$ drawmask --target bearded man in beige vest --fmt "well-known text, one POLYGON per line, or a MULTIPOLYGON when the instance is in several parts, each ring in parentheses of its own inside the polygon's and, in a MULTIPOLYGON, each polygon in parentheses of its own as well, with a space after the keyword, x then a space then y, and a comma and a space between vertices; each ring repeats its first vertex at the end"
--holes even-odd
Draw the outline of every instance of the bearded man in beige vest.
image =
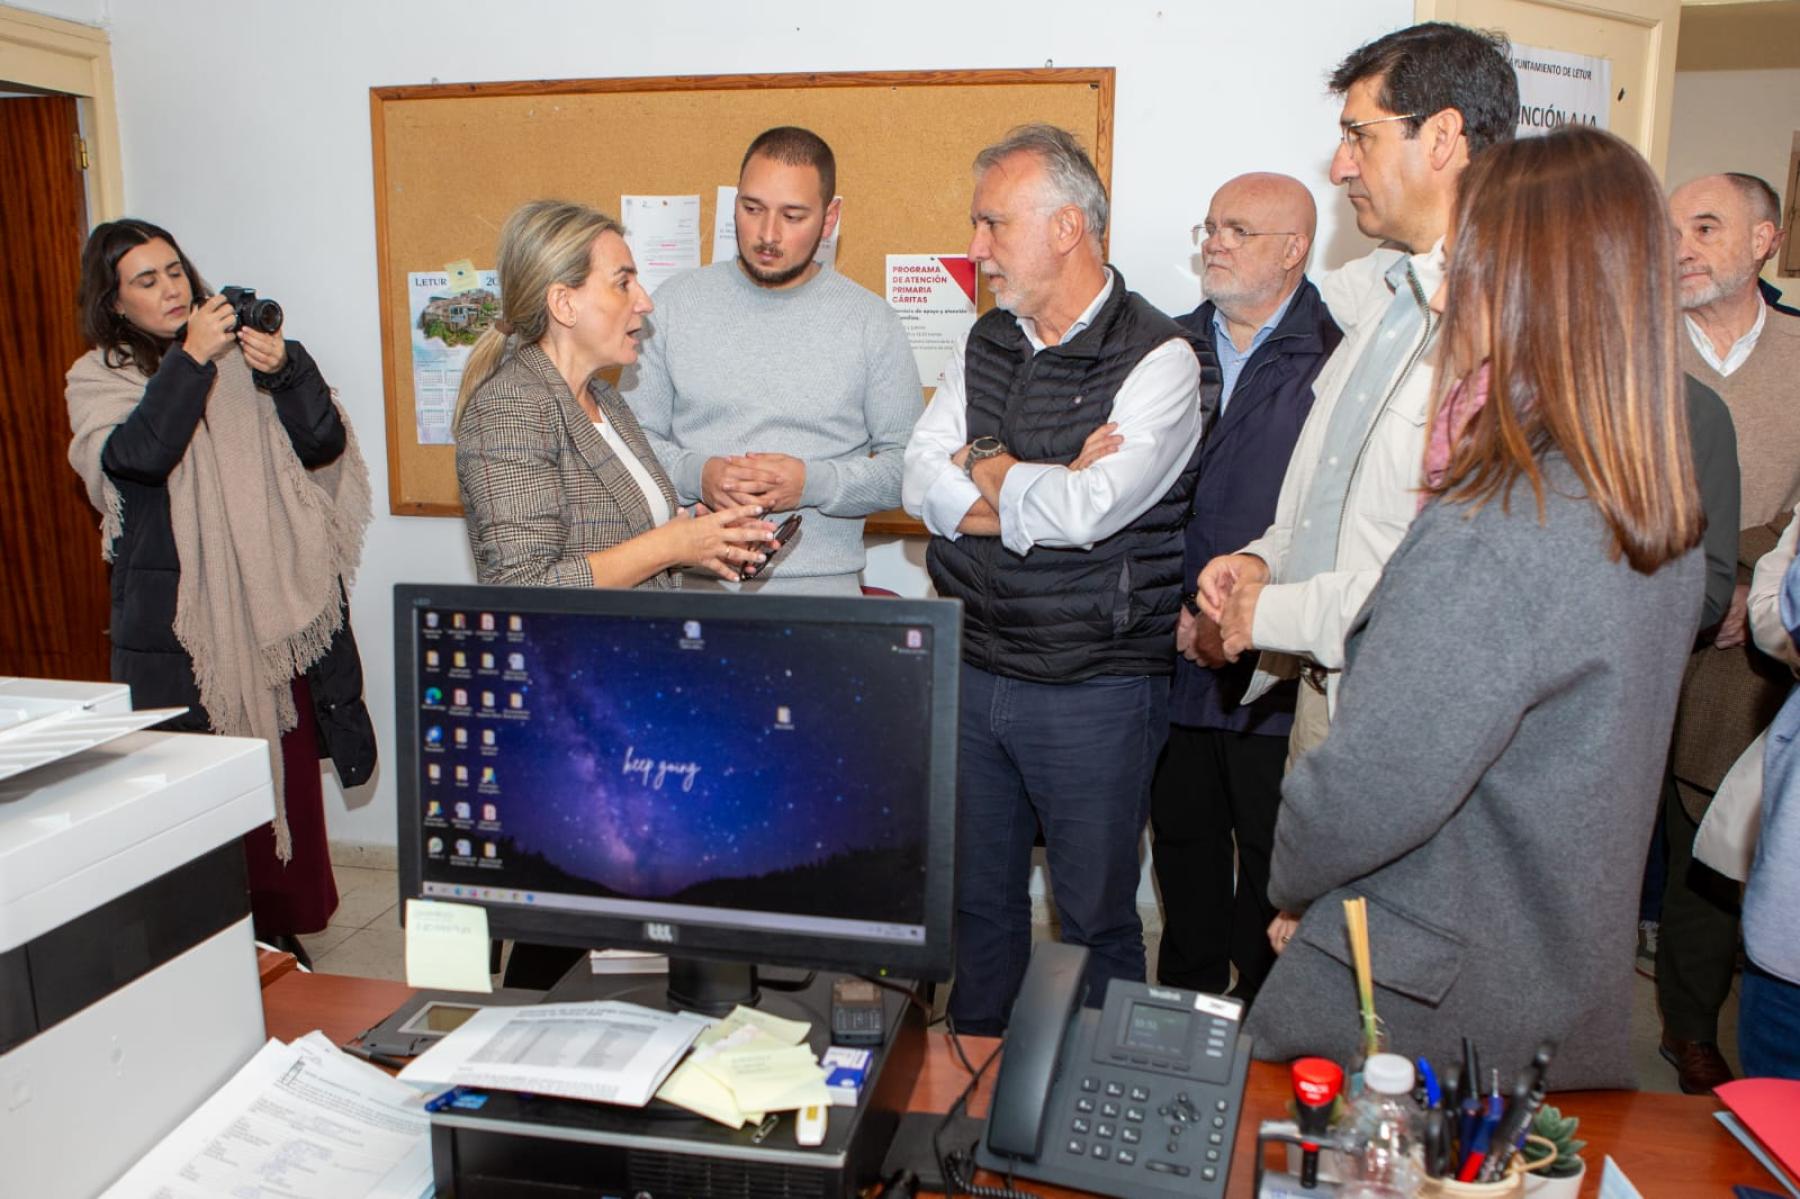
POLYGON ((1726 174, 1697 178, 1671 194, 1671 211, 1681 235, 1679 258, 1681 296, 1688 336, 1683 348, 1685 370, 1724 399, 1735 427, 1741 479, 1738 586, 1727 614, 1710 640, 1691 657, 1676 719, 1664 813, 1669 845, 1669 874, 1656 957, 1658 997, 1663 1019, 1662 1055, 1677 1067, 1682 1090, 1702 1094, 1732 1077, 1716 1043, 1719 1012, 1729 994, 1737 948, 1737 886, 1691 858, 1696 826, 1729 766, 1775 716, 1792 680, 1788 672, 1756 649, 1747 636, 1746 604, 1751 568, 1773 545, 1800 495, 1800 319, 1769 309, 1758 288, 1758 272, 1780 247, 1779 200, 1770 185, 1752 175, 1726 174))

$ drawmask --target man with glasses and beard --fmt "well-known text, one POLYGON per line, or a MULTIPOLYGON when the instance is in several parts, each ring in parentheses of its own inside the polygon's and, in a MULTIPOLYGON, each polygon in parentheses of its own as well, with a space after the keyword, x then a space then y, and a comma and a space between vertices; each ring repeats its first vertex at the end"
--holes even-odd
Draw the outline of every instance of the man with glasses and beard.
POLYGON ((809 130, 778 126, 752 141, 741 166, 735 212, 738 256, 679 276, 658 289, 638 367, 622 379, 622 390, 683 502, 701 501, 714 509, 755 502, 774 520, 803 511, 805 524, 766 581, 751 580, 732 586, 813 594, 858 594, 864 561, 863 526, 865 515, 897 506, 900 499, 903 450, 922 405, 917 370, 901 323, 881 298, 814 260, 819 246, 836 228, 841 201, 835 198, 835 160, 829 145, 809 130))

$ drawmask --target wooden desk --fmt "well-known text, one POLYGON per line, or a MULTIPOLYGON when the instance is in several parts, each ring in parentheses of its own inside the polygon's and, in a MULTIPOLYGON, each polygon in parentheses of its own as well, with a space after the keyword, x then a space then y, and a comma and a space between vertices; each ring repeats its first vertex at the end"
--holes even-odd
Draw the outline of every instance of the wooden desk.
MULTIPOLYGON (((1731 1184, 1742 1183, 1773 1190, 1774 1180, 1710 1115, 1719 1105, 1711 1098, 1647 1092, 1571 1092, 1551 1096, 1559 1108, 1580 1116, 1589 1167, 1582 1195, 1597 1196, 1602 1158, 1610 1154, 1647 1199, 1693 1199, 1703 1196, 1728 1196, 1731 1184)), ((386 1017, 413 993, 403 983, 291 971, 269 981, 263 992, 268 1034, 288 1040, 317 1028, 340 1045, 386 1017)), ((1290 1094, 1285 1067, 1255 1062, 1250 1074, 1227 1192, 1229 1199, 1251 1199, 1256 1126, 1261 1119, 1280 1118, 1290 1094)), ((942 1035, 934 1034, 909 1106, 916 1111, 946 1111, 968 1080, 942 1035)), ((962 1042, 977 1068, 998 1044, 995 1039, 966 1037, 962 1042)), ((975 1115, 984 1113, 994 1071, 990 1070, 971 1106, 975 1115)), ((1029 1183, 1026 1189, 1046 1196, 1073 1197, 1079 1193, 1029 1183)))

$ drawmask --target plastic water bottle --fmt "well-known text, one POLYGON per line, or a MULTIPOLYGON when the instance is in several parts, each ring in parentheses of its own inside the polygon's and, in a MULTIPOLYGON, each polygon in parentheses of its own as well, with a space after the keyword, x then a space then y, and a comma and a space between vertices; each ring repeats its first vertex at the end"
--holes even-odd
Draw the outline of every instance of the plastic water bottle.
POLYGON ((1345 1117, 1342 1137, 1349 1174, 1340 1191, 1341 1199, 1412 1199, 1423 1185, 1422 1113, 1410 1095, 1415 1080, 1413 1063, 1400 1055, 1383 1053, 1369 1057, 1364 1068, 1364 1091, 1353 1100, 1345 1117))

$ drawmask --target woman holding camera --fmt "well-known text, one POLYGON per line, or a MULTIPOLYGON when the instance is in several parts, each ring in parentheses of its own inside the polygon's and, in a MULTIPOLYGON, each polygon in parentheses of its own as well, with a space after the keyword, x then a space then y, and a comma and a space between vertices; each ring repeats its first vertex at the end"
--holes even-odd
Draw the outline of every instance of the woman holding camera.
POLYGON ((636 362, 643 317, 653 310, 617 221, 582 205, 537 200, 514 211, 502 229, 498 258, 503 315, 477 341, 464 371, 455 424, 457 469, 473 557, 481 583, 664 588, 679 586, 678 567, 699 566, 735 581, 746 566, 765 561, 773 528, 755 505, 687 514, 619 391, 596 372, 636 362))
POLYGON ((376 753, 345 597, 371 511, 367 472, 349 429, 314 361, 300 344, 241 323, 229 299, 212 295, 170 233, 147 222, 126 219, 97 227, 82 257, 81 320, 91 350, 70 367, 66 393, 73 436, 69 456, 101 518, 102 554, 111 564, 112 676, 129 684, 137 708, 185 706, 164 728, 263 738, 269 745, 276 800, 276 820, 246 836, 252 906, 258 935, 306 957, 293 936, 323 929, 338 902, 327 850, 318 760, 330 755, 347 787, 368 779, 376 753))

